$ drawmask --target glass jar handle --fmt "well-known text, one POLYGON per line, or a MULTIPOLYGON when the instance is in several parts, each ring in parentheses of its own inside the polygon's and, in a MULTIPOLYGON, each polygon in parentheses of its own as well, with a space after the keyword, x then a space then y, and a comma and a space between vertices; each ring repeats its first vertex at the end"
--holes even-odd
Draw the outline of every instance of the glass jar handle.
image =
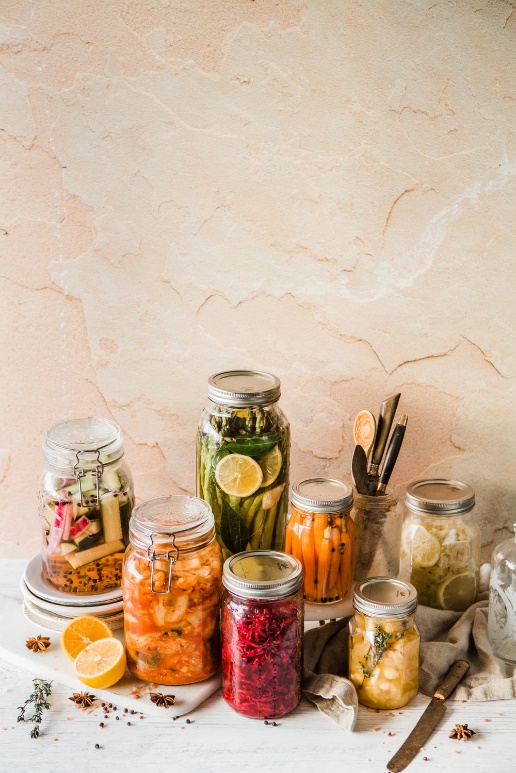
POLYGON ((172 539, 173 549, 160 553, 153 550, 153 538, 157 535, 154 533, 150 536, 151 544, 147 549, 147 555, 151 565, 151 579, 150 584, 151 592, 161 595, 169 593, 172 580, 173 565, 178 560, 179 554, 178 548, 175 544, 175 534, 167 535, 160 534, 159 537, 168 536, 172 539), (166 590, 159 591, 154 588, 154 579, 155 559, 168 560, 170 564, 168 576, 168 582, 166 590))

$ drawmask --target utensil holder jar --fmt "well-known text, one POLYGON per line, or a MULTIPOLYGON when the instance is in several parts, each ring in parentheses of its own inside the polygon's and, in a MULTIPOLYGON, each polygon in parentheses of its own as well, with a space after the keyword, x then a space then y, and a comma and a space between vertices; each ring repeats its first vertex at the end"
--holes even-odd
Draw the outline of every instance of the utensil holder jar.
POLYGON ((355 493, 352 514, 355 526, 355 563, 354 580, 358 582, 372 576, 378 576, 396 578, 399 573, 401 534, 403 519, 402 507, 391 489, 387 489, 384 495, 372 496, 355 493))

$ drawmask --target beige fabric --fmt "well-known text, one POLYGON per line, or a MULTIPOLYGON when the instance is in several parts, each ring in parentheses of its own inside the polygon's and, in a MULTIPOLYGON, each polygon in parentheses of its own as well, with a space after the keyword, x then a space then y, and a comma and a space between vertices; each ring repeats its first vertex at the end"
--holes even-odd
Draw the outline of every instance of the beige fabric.
MULTIPOLYGON (((421 636, 420 692, 431 696, 455 659, 466 659, 470 664, 470 671, 450 697, 455 700, 470 700, 483 701, 516 698, 516 669, 493 656, 487 637, 487 594, 483 593, 479 601, 463 613, 448 612, 420 606, 416 614, 416 620, 421 636)), ((347 683, 339 686, 350 717, 354 704, 350 692, 351 682, 344 678, 348 669, 348 619, 343 619, 307 631, 304 638, 305 689, 309 698, 342 727, 341 713, 326 696, 330 682, 335 691, 335 677, 347 683), (324 675, 322 682, 314 681, 314 675, 324 675)), ((352 725, 348 724, 347 729, 352 729, 352 725)))

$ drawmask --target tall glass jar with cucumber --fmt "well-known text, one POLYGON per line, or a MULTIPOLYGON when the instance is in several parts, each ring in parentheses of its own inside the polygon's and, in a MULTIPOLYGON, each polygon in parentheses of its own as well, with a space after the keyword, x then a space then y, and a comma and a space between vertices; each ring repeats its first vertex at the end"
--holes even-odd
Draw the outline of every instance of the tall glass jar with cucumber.
POLYGON ((209 404, 202 413, 197 434, 197 495, 210 504, 215 516, 217 536, 225 557, 246 550, 269 549, 283 550, 288 496, 290 429, 288 421, 278 405, 280 394, 280 380, 273 375, 258 371, 243 370, 221 372, 210 377, 208 384, 209 404))
POLYGON ((420 604, 439 609, 463 611, 477 600, 479 581, 480 549, 480 531, 473 519, 475 496, 473 489, 468 485, 459 481, 441 479, 415 481, 408 487, 405 500, 407 509, 402 532, 401 559, 401 572, 403 579, 410 581, 417 589, 420 604))
POLYGON ((120 586, 123 557, 129 538, 129 522, 134 504, 133 480, 124 459, 124 448, 121 430, 114 422, 100 418, 89 417, 60 422, 49 430, 43 440, 44 466, 39 494, 39 508, 42 524, 42 553, 44 578, 58 591, 76 594, 99 594, 120 586))

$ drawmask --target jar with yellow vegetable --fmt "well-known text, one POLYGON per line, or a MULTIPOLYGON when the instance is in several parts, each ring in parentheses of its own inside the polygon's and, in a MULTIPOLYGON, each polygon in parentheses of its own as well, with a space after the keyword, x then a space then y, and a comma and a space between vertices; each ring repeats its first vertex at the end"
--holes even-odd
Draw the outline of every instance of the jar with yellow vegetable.
POLYGON ((418 693, 419 675, 419 652, 420 636, 413 618, 417 607, 417 591, 411 584, 388 578, 376 577, 361 582, 355 590, 353 602, 355 613, 349 624, 349 677, 357 691, 358 700, 361 704, 374 709, 397 709, 406 705, 418 693))
POLYGON ((122 582, 125 637, 129 669, 134 676, 145 681, 175 685, 181 685, 201 681, 213 675, 220 664, 219 616, 222 568, 221 550, 215 538, 214 518, 209 505, 198 498, 186 496, 169 496, 148 500, 134 509, 130 522, 129 533, 131 543, 126 552, 122 582))
POLYGON ((303 593, 306 601, 318 603, 326 603, 340 601, 349 592, 353 579, 354 545, 355 526, 350 513, 353 502, 353 493, 351 487, 339 480, 324 478, 310 478, 293 486, 291 495, 292 513, 287 525, 285 551, 298 559, 303 567, 303 593))
POLYGON ((459 481, 443 479, 430 479, 413 482, 407 490, 406 501, 407 511, 403 526, 401 556, 401 577, 411 582, 417 589, 420 603, 433 608, 458 611, 463 611, 476 601, 479 586, 480 546, 480 534, 472 513, 475 502, 475 493, 470 486, 459 481))
POLYGON ((245 550, 272 549, 283 550, 288 496, 290 433, 289 423, 278 404, 280 396, 280 380, 271 374, 253 370, 224 371, 211 376, 208 382, 209 404, 202 413, 197 434, 197 495, 209 503, 215 516, 217 537, 225 559, 231 555, 245 550))

